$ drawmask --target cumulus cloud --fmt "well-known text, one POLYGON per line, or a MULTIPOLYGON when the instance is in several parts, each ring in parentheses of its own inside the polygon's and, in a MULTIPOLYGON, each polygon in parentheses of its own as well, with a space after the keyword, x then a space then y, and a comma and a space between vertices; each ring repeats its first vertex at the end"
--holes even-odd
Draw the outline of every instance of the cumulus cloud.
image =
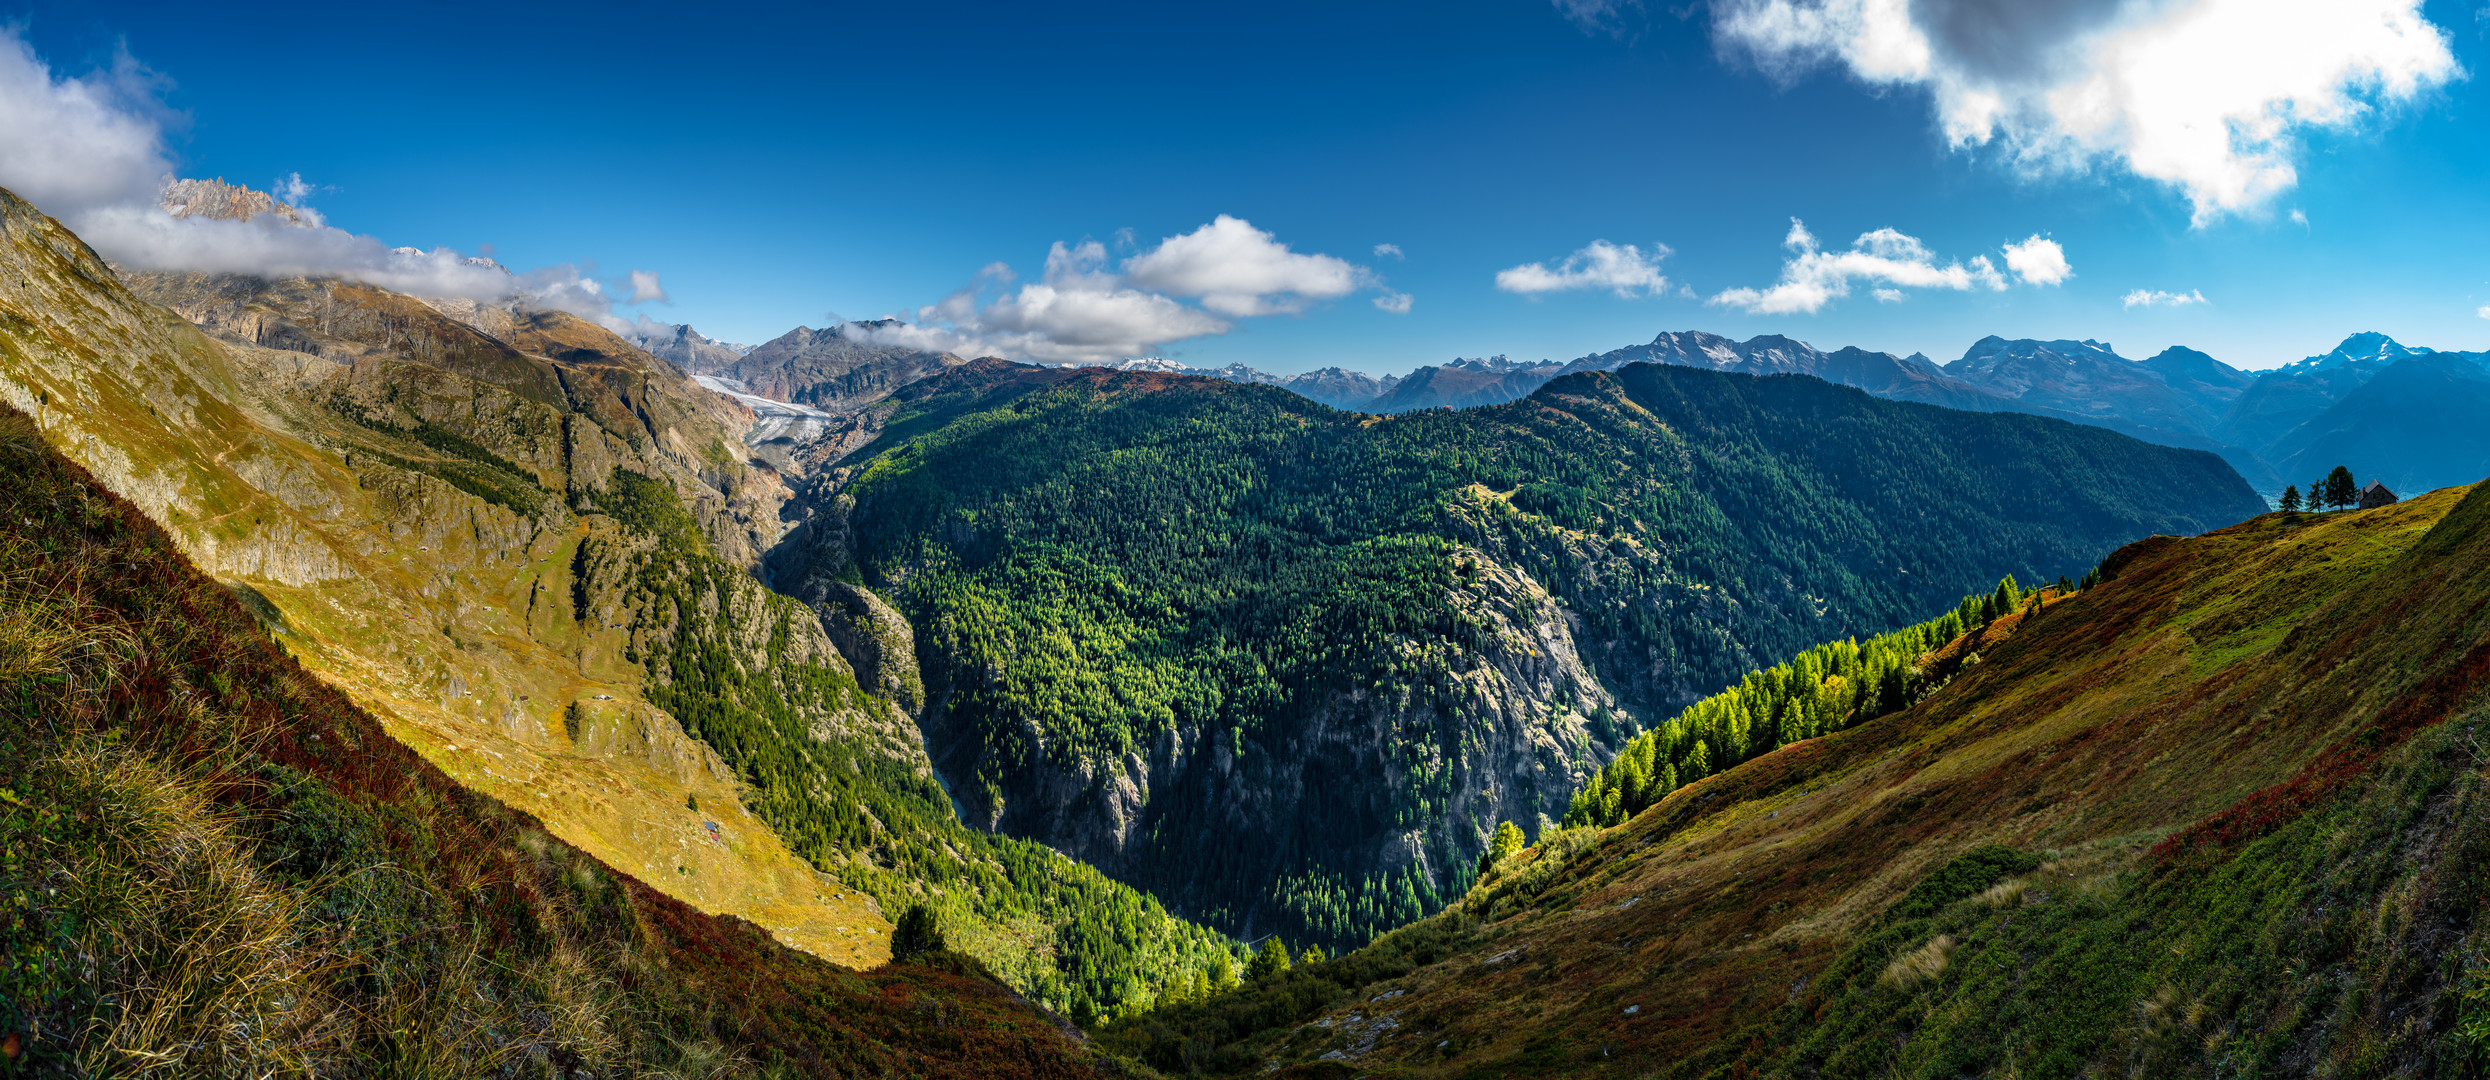
POLYGON ((1205 308, 1232 317, 1298 313, 1315 302, 1343 297, 1374 283, 1372 273, 1333 255, 1301 254, 1244 220, 1222 213, 1211 223, 1185 234, 1164 239, 1157 248, 1126 261, 1123 269, 1133 283, 1143 288, 1199 299, 1205 308))
POLYGON ((1399 259, 1405 259, 1404 251, 1394 243, 1380 243, 1375 245, 1372 252, 1374 256, 1379 258, 1388 257, 1399 259))
POLYGON ((975 356, 990 355, 1040 362, 1099 362, 1147 354, 1163 343, 1228 332, 1232 323, 1164 295, 1136 289, 1105 269, 1107 254, 1103 245, 1092 240, 1072 247, 1058 241, 1051 247, 1041 279, 1010 289, 1017 277, 1005 263, 990 264, 966 286, 937 303, 918 308, 913 322, 862 329, 861 334, 880 343, 975 356))
POLYGON ((631 294, 628 303, 636 305, 651 302, 671 302, 662 286, 658 272, 635 269, 629 272, 631 294))
POLYGON ((2448 34, 2422 16, 2420 0, 1864 0, 1719 0, 1715 25, 1721 44, 1785 78, 1830 63, 1871 84, 1923 86, 1932 94, 1938 125, 1956 148, 1994 145, 2026 170, 2083 169, 2103 160, 2177 189, 2191 201, 2196 224, 2259 207, 2296 183, 2297 134, 2309 128, 2352 129, 2383 106, 2406 102, 2463 74, 2450 51, 2448 34))
MULTIPOLYGON (((341 277, 420 296, 497 302, 522 298, 620 327, 628 325, 611 315, 616 299, 589 272, 568 264, 514 275, 488 258, 466 256, 454 250, 396 247, 327 226, 318 213, 300 205, 292 221, 266 213, 242 220, 174 216, 157 201, 176 172, 165 130, 179 119, 160 102, 165 80, 124 55, 112 69, 74 78, 53 72, 14 29, 0 28, 0 184, 60 220, 105 257, 132 269, 244 273, 270 277, 341 277)), ((278 200, 298 204, 318 189, 294 172, 271 185, 278 200)), ((630 303, 642 302, 639 275, 634 273, 630 303)))
MULTIPOLYGON (((1875 286, 1874 297, 1883 302, 1898 300, 1903 289, 1985 290, 2002 292, 2010 283, 1987 255, 1942 263, 1921 240, 1887 227, 1860 235, 1846 251, 1825 251, 1800 220, 1794 217, 1783 245, 1790 253, 1777 283, 1765 289, 1733 288, 1716 294, 1707 302, 1760 314, 1816 313, 1832 300, 1848 295, 1855 282, 1875 286)), ((2028 284, 2057 284, 2072 273, 2058 244, 2036 235, 2019 244, 2007 245, 2003 250, 2011 269, 2028 284)))
POLYGON ((2208 302, 2200 291, 2192 290, 2187 293, 2176 293, 2164 291, 2136 289, 2122 297, 2123 306, 2128 308, 2141 307, 2177 307, 2204 304, 2208 302))
POLYGON ((2027 284, 2040 285, 2059 285, 2073 274, 2060 244, 2036 234, 2021 242, 2005 245, 2003 249, 2004 258, 2010 270, 2027 284))
POLYGON ((2477 310, 2477 315, 2484 319, 2490 319, 2490 305, 2485 305, 2477 310))
POLYGON ((1020 283, 1009 265, 994 262, 943 301, 918 308, 912 321, 883 326, 850 325, 850 332, 884 344, 1049 363, 1098 363, 1151 354, 1168 343, 1227 333, 1238 319, 1301 312, 1314 303, 1374 289, 1374 306, 1397 315, 1409 311, 1411 296, 1387 288, 1371 270, 1328 255, 1298 253, 1243 219, 1221 214, 1214 221, 1110 267, 1107 246, 1095 241, 1052 245, 1039 281, 1020 283))
POLYGON ((1604 240, 1596 240, 1571 254, 1553 268, 1537 261, 1499 271, 1494 279, 1497 289, 1530 297, 1553 292, 1606 288, 1622 299, 1639 295, 1662 296, 1670 286, 1658 265, 1671 251, 1663 245, 1653 244, 1648 254, 1634 245, 1616 245, 1604 240))
POLYGON ((172 170, 160 114, 149 73, 124 56, 111 71, 99 71, 80 78, 57 77, 13 28, 0 30, 0 148, 0 184, 55 216, 74 215, 94 208, 149 203, 172 170))

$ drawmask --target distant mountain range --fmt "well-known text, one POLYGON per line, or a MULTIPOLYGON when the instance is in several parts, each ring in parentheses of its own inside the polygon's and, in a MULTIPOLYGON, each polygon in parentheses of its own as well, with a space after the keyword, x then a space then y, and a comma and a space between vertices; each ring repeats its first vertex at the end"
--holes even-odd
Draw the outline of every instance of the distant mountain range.
POLYGON ((1557 376, 1651 362, 1755 375, 1806 374, 1892 399, 1984 412, 2023 412, 2104 427, 2158 444, 2217 452, 2262 492, 2305 482, 2340 464, 2407 494, 2490 476, 2490 439, 2474 418, 2490 393, 2490 353, 2442 351, 2400 344, 2381 332, 2355 333, 2329 352, 2262 373, 2239 370, 2193 348, 2174 346, 2143 360, 2128 359, 2101 341, 1982 338, 1949 364, 1850 347, 1829 352, 1781 335, 1764 335, 1742 342, 1699 331, 1664 332, 1650 342, 1563 362, 1465 358, 1382 379, 1334 367, 1292 376, 1275 375, 1238 364, 1206 370, 1159 358, 1132 359, 1098 367, 1187 374, 1280 387, 1341 409, 1387 414, 1442 407, 1464 408, 1518 400, 1557 376))

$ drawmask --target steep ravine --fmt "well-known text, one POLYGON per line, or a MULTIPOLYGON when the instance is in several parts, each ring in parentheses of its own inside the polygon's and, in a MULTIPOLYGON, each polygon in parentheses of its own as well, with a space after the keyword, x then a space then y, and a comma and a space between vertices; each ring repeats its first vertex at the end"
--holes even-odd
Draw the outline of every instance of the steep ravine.
POLYGON ((1498 821, 1538 831, 1623 741, 1732 680, 1816 641, 1897 626, 2012 572, 2078 572, 2118 541, 2156 531, 2198 531, 2257 509, 2253 493, 2216 459, 2059 422, 1894 404, 1808 378, 1763 379, 1654 367, 1567 377, 1524 403, 1466 412, 1360 419, 1263 388, 1136 373, 1033 369, 980 359, 852 412, 835 437, 788 455, 793 528, 765 560, 768 581, 821 614, 862 679, 916 710, 935 769, 972 822, 1075 855, 1230 933, 1347 944, 1424 914, 1464 890, 1498 821))

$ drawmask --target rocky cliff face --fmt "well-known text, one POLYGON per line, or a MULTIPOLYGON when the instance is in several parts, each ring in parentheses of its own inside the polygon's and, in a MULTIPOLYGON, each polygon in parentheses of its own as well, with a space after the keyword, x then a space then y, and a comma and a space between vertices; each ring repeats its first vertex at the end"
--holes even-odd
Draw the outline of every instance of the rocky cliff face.
POLYGON ((731 376, 761 397, 833 410, 860 408, 882 400, 900 388, 966 362, 953 355, 875 343, 857 329, 870 330, 881 323, 844 324, 817 331, 803 326, 759 346, 716 374, 731 376))
POLYGON ((643 323, 624 336, 626 340, 653 356, 676 366, 688 374, 699 375, 723 372, 739 361, 750 351, 750 347, 717 341, 699 333, 687 324, 643 323))
POLYGON ((305 224, 312 216, 263 192, 217 179, 179 179, 166 186, 159 196, 160 205, 176 217, 200 216, 213 219, 247 221, 263 215, 272 216, 289 225, 305 224))
MULTIPOLYGON (((631 654, 669 631, 653 606, 628 603, 627 567, 594 551, 630 549, 611 516, 617 478, 628 472, 675 492, 706 548, 747 567, 777 538, 783 490, 773 472, 746 462, 738 440, 751 415, 601 330, 558 312, 524 315, 500 338, 412 298, 339 281, 271 281, 207 275, 137 275, 136 288, 181 313, 148 304, 68 232, 9 194, 0 193, 0 393, 36 418, 46 437, 169 529, 195 563, 256 600, 293 654, 386 720, 392 733, 461 781, 537 815, 561 837, 695 906, 749 917, 791 943, 848 963, 873 963, 885 950, 884 924, 863 899, 797 858, 742 802, 741 782, 648 699, 649 673, 631 654)), ((779 641, 734 641, 756 667, 771 649, 823 664, 843 664, 816 620, 798 619, 756 630, 779 641)), ((747 574, 729 574, 712 594, 739 612, 780 603, 747 574)), ((824 708, 823 731, 874 739, 874 717, 824 708)), ((921 763, 912 728, 883 721, 883 752, 921 763)))

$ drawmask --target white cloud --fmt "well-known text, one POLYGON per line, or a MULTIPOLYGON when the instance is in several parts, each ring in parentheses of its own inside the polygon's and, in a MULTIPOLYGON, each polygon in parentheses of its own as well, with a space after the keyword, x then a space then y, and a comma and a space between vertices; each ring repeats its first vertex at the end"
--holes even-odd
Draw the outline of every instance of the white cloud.
POLYGON ((2303 210, 2294 207, 2288 214, 2289 219, 2294 223, 2304 227, 2308 225, 2308 220, 2303 210))
POLYGON ((2484 319, 2490 319, 2490 305, 2486 305, 2477 310, 2477 315, 2484 319))
POLYGON ((1123 268, 1131 281, 1143 288, 1200 299, 1205 308, 1232 317, 1298 313, 1315 302, 1346 296, 1374 282, 1371 272, 1334 256, 1298 254, 1243 219, 1224 214, 1192 232, 1164 239, 1157 248, 1126 261, 1123 268))
POLYGON ((2192 202, 2196 224, 2257 208, 2296 183, 2297 133, 2308 128, 2352 129, 2383 105, 2403 103, 2462 75, 2443 30, 2422 16, 2422 0, 2061 0, 2045 3, 1948 0, 1720 0, 1716 28, 1723 46, 1752 55, 1764 68, 1787 78, 1819 64, 1839 64, 1867 83, 1928 87, 1942 131, 1956 148, 1995 145, 2026 170, 2081 169, 2106 158, 2141 177, 2174 186, 2192 202))
POLYGON ((281 178, 271 186, 270 193, 278 201, 299 206, 318 190, 316 186, 306 182, 298 171, 281 178))
POLYGON ((1091 241, 1070 247, 1058 241, 1051 248, 1041 280, 1009 290, 1016 277, 1005 263, 990 264, 969 284, 938 303, 918 308, 914 322, 867 331, 867 336, 882 343, 975 356, 990 355, 1041 362, 1098 362, 1148 354, 1164 343, 1228 332, 1231 323, 1167 296, 1130 287, 1122 278, 1105 270, 1105 245, 1091 241))
POLYGON ((993 263, 943 301, 918 308, 911 323, 854 331, 882 343, 975 356, 992 355, 1037 362, 1098 363, 1149 355, 1168 343, 1229 332, 1235 319, 1300 312, 1314 303, 1372 288, 1378 309, 1397 314, 1408 312, 1411 297, 1387 288, 1370 270, 1327 255, 1299 254, 1242 219, 1220 214, 1213 222, 1122 262, 1120 274, 1108 269, 1108 248, 1097 241, 1052 245, 1041 279, 1014 287, 1017 278, 1007 264, 993 263))
MULTIPOLYGON (((176 171, 164 130, 177 120, 158 98, 165 81, 124 55, 111 70, 74 78, 56 75, 14 29, 0 28, 0 184, 63 222, 106 258, 131 269, 240 273, 271 277, 341 277, 420 296, 498 302, 522 297, 619 327, 607 289, 578 267, 563 264, 515 276, 492 261, 449 250, 396 247, 325 225, 319 214, 301 207, 294 224, 266 213, 245 221, 172 216, 157 199, 176 171)), ((293 172, 272 185, 279 200, 298 203, 318 189, 293 172)))
POLYGON ((627 302, 634 305, 651 302, 671 302, 660 282, 660 276, 657 272, 635 269, 629 272, 631 295, 627 302))
POLYGON ((1603 240, 1596 240, 1566 257, 1553 269, 1538 261, 1501 270, 1494 279, 1497 289, 1530 297, 1553 292, 1589 289, 1609 289, 1621 298, 1632 298, 1638 293, 1653 296, 1663 295, 1670 286, 1658 265, 1671 252, 1666 246, 1654 244, 1648 254, 1634 245, 1615 245, 1603 240))
POLYGON ((1390 257, 1398 259, 1405 259, 1404 251, 1397 245, 1392 243, 1379 243, 1374 246, 1372 252, 1375 257, 1390 257))
POLYGON ((2209 303, 2200 291, 2192 290, 2187 293, 2176 293, 2163 291, 2136 289, 2122 297, 2123 306, 2130 308, 2139 307, 2177 307, 2209 303))
MULTIPOLYGON (((1848 295, 1854 282, 1879 286, 1873 294, 1880 302, 1897 300, 1902 289, 2005 290, 2009 282, 1986 255, 1941 264, 1921 240, 1886 227, 1859 236, 1847 251, 1824 251, 1800 220, 1793 218, 1783 246, 1791 252, 1778 282, 1766 289, 1732 288, 1714 295, 1708 302, 1761 314, 1815 313, 1832 300, 1848 295)), ((2029 283, 2054 283, 2071 274, 2058 244, 2037 236, 2004 249, 2009 265, 2029 283), (2015 263, 2019 249, 2023 263, 2015 263)))
POLYGON ((2059 285, 2073 274, 2060 244, 2036 234, 2023 241, 2003 246, 2003 254, 2009 269, 2026 283, 2036 285, 2059 285))
POLYGON ((0 29, 0 149, 0 184, 53 216, 66 218, 100 207, 149 203, 172 170, 157 103, 145 72, 126 58, 111 72, 98 71, 81 78, 56 78, 14 28, 0 29))
POLYGON ((1907 298, 1907 294, 1897 289, 1883 288, 1875 288, 1871 294, 1878 302, 1889 303, 1900 302, 1907 298))

